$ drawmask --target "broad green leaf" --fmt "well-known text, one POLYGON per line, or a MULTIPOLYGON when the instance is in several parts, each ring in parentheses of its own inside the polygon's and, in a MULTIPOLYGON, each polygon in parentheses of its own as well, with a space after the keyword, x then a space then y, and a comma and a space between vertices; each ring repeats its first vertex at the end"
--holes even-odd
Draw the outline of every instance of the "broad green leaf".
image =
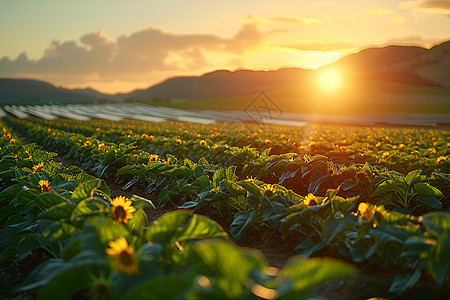
POLYGON ((233 237, 237 238, 241 238, 244 231, 248 229, 253 224, 258 221, 256 213, 253 211, 243 211, 238 213, 234 216, 234 218, 232 223, 230 226, 231 233, 233 237))
POLYGON ((191 211, 185 210, 179 210, 166 213, 153 222, 146 228, 145 239, 148 241, 158 242, 164 244, 171 242, 174 237, 176 236, 178 228, 180 227, 187 218, 191 216, 191 211))
POLYGON ((275 281, 280 298, 284 300, 291 299, 302 299, 311 291, 318 286, 323 283, 334 279, 341 278, 357 274, 356 268, 346 263, 340 261, 329 259, 322 259, 314 258, 306 259, 302 257, 294 257, 289 260, 281 271, 278 277, 275 281))
POLYGON ((447 233, 439 237, 436 244, 431 251, 428 259, 430 270, 437 284, 442 287, 445 283, 447 278, 448 278, 450 265, 450 237, 447 233))
POLYGON ((418 207, 423 206, 427 206, 436 210, 442 210, 442 202, 441 202, 433 196, 431 195, 422 194, 417 196, 416 201, 418 207))
POLYGON ((408 185, 409 186, 417 180, 421 180, 419 179, 421 178, 420 173, 423 171, 419 170, 413 170, 406 175, 405 180, 405 181, 408 185))
POLYGON ((100 214, 101 213, 106 213, 110 211, 110 206, 108 206, 106 202, 102 200, 97 198, 92 198, 94 199, 88 199, 80 201, 73 210, 71 214, 70 219, 75 221, 79 221, 83 218, 81 217, 86 217, 100 214))
POLYGON ((87 181, 82 183, 73 191, 72 196, 72 200, 77 203, 85 199, 94 197, 94 196, 96 192, 108 198, 110 197, 111 193, 109 189, 106 185, 103 180, 95 179, 93 180, 87 181))
POLYGON ((60 203, 67 202, 67 200, 57 194, 50 192, 46 193, 42 193, 38 195, 34 198, 35 203, 39 206, 45 208, 49 208, 55 205, 60 203))
POLYGON ((70 217, 75 206, 74 204, 67 202, 61 202, 45 210, 38 215, 39 220, 40 219, 57 220, 69 220, 70 217))
POLYGON ((136 300, 143 299, 141 300, 152 299, 156 300, 177 299, 188 299, 186 293, 192 289, 194 278, 195 280, 195 274, 189 273, 181 274, 164 275, 156 277, 153 277, 142 282, 135 284, 128 288, 126 294, 119 298, 126 300, 136 300))
POLYGON ((151 200, 136 195, 132 195, 129 199, 133 202, 133 206, 137 208, 142 207, 149 207, 155 209, 155 205, 153 204, 151 200))
POLYGON ((223 231, 222 227, 214 221, 209 218, 200 215, 194 214, 186 228, 175 236, 176 240, 181 241, 196 239, 216 238, 221 237, 226 238, 228 237, 227 233, 223 231))
POLYGON ((428 183, 424 183, 420 182, 422 183, 417 183, 414 185, 414 189, 415 189, 417 194, 429 195, 438 197, 442 197, 444 196, 440 190, 433 186, 428 183))
POLYGON ((450 234, 450 215, 449 213, 441 212, 434 212, 424 215, 423 216, 423 220, 426 225, 428 228, 439 236, 445 234, 450 234))

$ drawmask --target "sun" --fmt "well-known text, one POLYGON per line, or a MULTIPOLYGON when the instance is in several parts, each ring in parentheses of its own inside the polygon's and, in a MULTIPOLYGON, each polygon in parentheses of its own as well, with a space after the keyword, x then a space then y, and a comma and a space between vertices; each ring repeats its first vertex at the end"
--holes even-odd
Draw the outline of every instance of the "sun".
POLYGON ((335 70, 327 70, 323 72, 322 72, 320 76, 319 77, 319 82, 322 89, 326 91, 334 91, 338 89, 342 84, 341 77, 339 72, 335 70))

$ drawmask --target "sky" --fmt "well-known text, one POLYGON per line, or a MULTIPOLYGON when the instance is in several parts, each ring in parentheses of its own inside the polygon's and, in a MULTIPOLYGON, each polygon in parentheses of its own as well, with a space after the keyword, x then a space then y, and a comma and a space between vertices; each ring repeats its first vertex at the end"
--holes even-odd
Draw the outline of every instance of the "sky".
POLYGON ((268 70, 290 67, 317 69, 346 55, 370 47, 379 47, 391 44, 429 47, 450 39, 450 0, 421 0, 407 1, 385 0, 317 0, 313 1, 287 0, 272 1, 266 0, 215 1, 209 0, 177 1, 109 0, 0 0, 0 77, 41 79, 67 88, 81 88, 90 87, 106 93, 127 92, 137 88, 145 88, 170 77, 184 75, 198 75, 218 69, 236 70, 241 69, 268 70))

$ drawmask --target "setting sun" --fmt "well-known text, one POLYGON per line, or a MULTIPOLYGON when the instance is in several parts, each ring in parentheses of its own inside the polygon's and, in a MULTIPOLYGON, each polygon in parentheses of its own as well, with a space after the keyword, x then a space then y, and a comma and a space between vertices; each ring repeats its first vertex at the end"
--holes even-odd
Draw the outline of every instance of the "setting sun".
POLYGON ((342 84, 341 76, 340 73, 334 70, 328 70, 320 74, 319 81, 320 79, 320 84, 323 90, 332 91, 338 89, 342 84))

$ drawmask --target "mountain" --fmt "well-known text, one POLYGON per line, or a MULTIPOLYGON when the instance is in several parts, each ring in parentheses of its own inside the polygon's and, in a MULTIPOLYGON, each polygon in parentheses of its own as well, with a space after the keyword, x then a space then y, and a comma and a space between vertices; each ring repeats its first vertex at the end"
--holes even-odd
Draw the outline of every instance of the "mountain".
POLYGON ((121 95, 125 98, 135 99, 170 98, 184 99, 189 98, 226 97, 230 97, 253 94, 264 90, 268 90, 282 86, 289 86, 297 84, 303 79, 309 76, 313 71, 293 68, 275 70, 273 71, 261 71, 241 70, 235 71, 219 70, 199 76, 193 76, 177 77, 171 78, 157 85, 151 87, 145 90, 136 90, 129 94, 121 95))
MULTIPOLYGON (((331 68, 345 70, 347 80, 361 84, 373 81, 404 84, 413 86, 432 87, 450 87, 450 40, 430 49, 414 46, 390 46, 379 48, 369 48, 347 56, 336 62, 320 69, 326 70, 331 68)), ((296 88, 300 85, 312 85, 318 71, 291 68, 273 71, 259 71, 241 70, 235 71, 219 70, 199 76, 187 76, 170 78, 161 83, 142 90, 136 90, 128 94, 119 95, 126 99, 145 101, 160 98, 184 99, 203 98, 231 97, 256 94, 261 91, 269 91, 275 89, 280 89, 296 88)))
POLYGON ((40 103, 38 102, 46 103, 50 101, 55 102, 92 102, 98 99, 109 99, 111 96, 103 94, 91 89, 76 89, 74 90, 56 87, 48 82, 30 79, 20 79, 0 78, 0 103, 6 103, 27 102, 40 103))
POLYGON ((173 100, 238 98, 243 96, 251 97, 262 91, 277 92, 277 97, 309 99, 313 102, 317 90, 317 76, 328 69, 336 69, 344 72, 347 85, 357 87, 352 97, 379 98, 380 93, 386 91, 390 94, 404 95, 405 90, 410 92, 409 96, 417 98, 414 91, 418 91, 427 96, 428 89, 445 90, 444 96, 448 97, 448 90, 438 88, 450 87, 450 40, 429 49, 413 46, 389 46, 377 48, 369 48, 344 57, 338 61, 315 71, 296 68, 286 68, 270 71, 236 70, 238 71, 219 70, 204 74, 200 76, 180 76, 171 78, 145 89, 137 90, 127 94, 106 95, 91 89, 67 89, 58 87, 46 82, 28 79, 16 79, 0 78, 0 104, 20 101, 47 102, 90 102, 101 99, 109 100, 150 101, 165 101, 169 99, 173 100))
POLYGON ((336 67, 343 68, 361 77, 368 79, 375 79, 421 86, 441 86, 450 87, 450 40, 429 49, 413 46, 389 46, 381 48, 371 48, 363 50, 357 53, 348 55, 332 65, 336 67))

